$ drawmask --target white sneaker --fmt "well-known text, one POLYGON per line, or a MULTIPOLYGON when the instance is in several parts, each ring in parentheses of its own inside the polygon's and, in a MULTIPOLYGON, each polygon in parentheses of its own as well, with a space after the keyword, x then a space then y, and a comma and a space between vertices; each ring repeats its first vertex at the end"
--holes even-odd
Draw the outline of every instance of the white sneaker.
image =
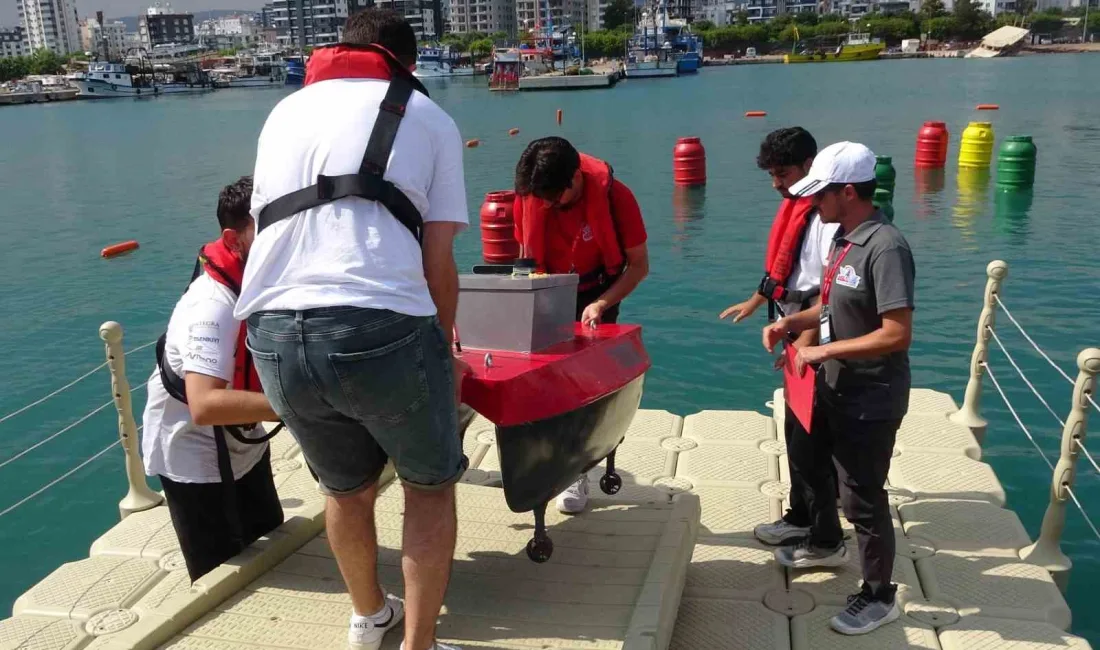
POLYGON ((348 639, 349 647, 353 650, 378 650, 381 646, 383 637, 389 630, 399 627, 404 616, 404 609, 403 602, 394 595, 386 594, 386 607, 378 613, 367 617, 358 617, 354 615, 349 626, 348 639))
POLYGON ((587 505, 589 498, 589 483, 587 475, 582 475, 579 479, 557 497, 556 505, 559 511, 564 514, 578 514, 583 512, 587 505))
MULTIPOLYGON (((451 645, 436 641, 434 645, 428 650, 461 650, 460 646, 451 645)), ((400 646, 400 650, 405 650, 404 642, 402 642, 400 646)))

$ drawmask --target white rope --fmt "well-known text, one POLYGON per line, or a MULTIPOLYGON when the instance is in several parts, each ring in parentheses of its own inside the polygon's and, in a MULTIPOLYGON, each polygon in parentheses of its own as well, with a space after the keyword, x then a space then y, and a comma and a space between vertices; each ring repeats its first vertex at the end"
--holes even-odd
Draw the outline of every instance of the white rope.
POLYGON ((987 326, 987 329, 999 347, 1002 352, 1016 370, 1023 382, 1030 388, 1033 393, 1046 408, 1060 425, 1064 427, 1065 423, 1034 386, 1027 378, 1022 370, 1017 364, 997 335, 993 328, 987 326))
POLYGON ((1100 467, 1089 452, 1080 439, 1075 439, 1076 444, 1097 472, 1100 473, 1100 467))
MULTIPOLYGON (((1001 396, 1005 404, 1021 429, 1039 453, 1041 457, 1053 473, 1055 467, 1037 443, 1008 400, 1007 396, 1001 388, 988 363, 982 363, 990 379, 1001 396)), ((1063 484, 1072 500, 1098 540, 1100 540, 1100 530, 1095 526, 1070 486, 1063 484)))
MULTIPOLYGON (((998 304, 1012 323, 1013 323, 1023 336, 1044 359, 1060 374, 1072 385, 1075 385, 1074 380, 1054 362, 1026 332, 1020 323, 1015 319, 996 293, 993 293, 994 297, 998 304)), ((1100 407, 1094 400, 1091 395, 1087 394, 1084 396, 1099 413, 1100 407)))
MULTIPOLYGON (((81 382, 107 366, 107 362, 104 362, 66 385, 27 405, 0 418, 0 424, 11 418, 16 416, 50 399, 81 382)), ((156 340, 125 352, 126 355, 142 350, 156 343, 156 340)))
POLYGON ((1035 440, 1010 403, 1006 394, 1002 389, 991 368, 988 363, 982 363, 990 379, 1001 396, 1006 406, 1022 430, 1051 470, 1053 472, 1054 466, 1035 440))
POLYGON ((116 440, 102 450, 62 475, 31 494, 0 512, 0 518, 43 493, 57 484, 71 476, 75 473, 100 457, 122 442, 120 440, 116 440))
POLYGON ((1100 532, 1087 514, 1075 493, 1073 491, 1071 486, 1065 484, 1065 488, 1084 519, 1098 540, 1100 540, 1100 532))
MULTIPOLYGON (((34 444, 0 463, 0 468, 2 468, 52 440, 78 426, 106 408, 114 404, 113 399, 101 405, 95 409, 69 425, 34 444)), ((147 384, 143 383, 131 389, 130 394, 146 386, 147 384)))

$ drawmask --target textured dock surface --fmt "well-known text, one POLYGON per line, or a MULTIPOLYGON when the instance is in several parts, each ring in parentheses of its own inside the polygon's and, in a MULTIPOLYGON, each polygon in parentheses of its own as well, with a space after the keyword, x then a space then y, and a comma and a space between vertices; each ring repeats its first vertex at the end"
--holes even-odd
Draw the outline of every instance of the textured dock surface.
MULTIPOLYGON (((439 629, 440 638, 471 648, 564 649, 804 650, 909 648, 953 650, 1085 649, 1090 644, 1068 632, 1071 611, 1046 570, 1021 561, 1017 551, 1031 542, 1015 513, 1004 508, 1005 494, 970 432, 945 418, 956 407, 949 395, 916 389, 896 447, 888 482, 898 543, 895 576, 905 613, 900 621, 865 637, 843 637, 828 629, 828 620, 859 586, 858 559, 838 570, 786 570, 752 536, 752 527, 780 516, 788 490, 782 434, 783 403, 777 390, 771 417, 752 412, 709 411, 683 418, 661 411, 640 411, 616 457, 625 487, 613 497, 593 489, 592 510, 576 518, 547 513, 555 555, 543 566, 528 562, 523 550, 533 525, 530 515, 509 512, 499 491, 499 465, 492 426, 476 419, 464 439, 471 466, 458 493, 460 527, 454 575, 439 629)), ((224 566, 190 586, 165 507, 127 517, 93 544, 90 558, 64 565, 17 600, 12 618, 0 622, 0 649, 69 650, 167 647, 181 649, 344 648, 349 602, 323 531, 321 499, 291 437, 277 436, 272 462, 288 519, 282 527, 224 566)), ((386 587, 400 594, 401 490, 391 484, 379 500, 380 575, 386 587)), ((399 639, 393 634, 384 647, 396 649, 399 639)))

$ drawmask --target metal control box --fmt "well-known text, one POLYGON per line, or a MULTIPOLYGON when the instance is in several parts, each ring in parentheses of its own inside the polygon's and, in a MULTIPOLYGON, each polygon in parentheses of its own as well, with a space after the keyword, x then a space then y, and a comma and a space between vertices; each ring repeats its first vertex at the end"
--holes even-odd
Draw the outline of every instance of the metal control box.
POLYGON ((520 352, 536 352, 573 338, 576 312, 578 276, 574 274, 513 277, 509 275, 461 275, 459 279, 460 293, 456 322, 462 346, 471 348, 520 352))

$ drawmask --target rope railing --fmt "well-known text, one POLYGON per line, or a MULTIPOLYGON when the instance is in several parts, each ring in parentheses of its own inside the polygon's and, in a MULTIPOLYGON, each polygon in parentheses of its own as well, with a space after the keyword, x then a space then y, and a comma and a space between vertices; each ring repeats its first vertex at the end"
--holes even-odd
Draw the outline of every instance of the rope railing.
MULTIPOLYGON (((1056 471, 1055 466, 1037 442, 1012 405, 988 363, 984 364, 986 373, 1004 402, 1009 411, 1023 432, 1052 472, 1056 471)), ((1061 484, 1071 498, 1081 515, 1096 537, 1100 542, 1100 531, 1092 521, 1084 507, 1079 500, 1069 484, 1061 484)))
POLYGON ((1002 285, 1008 275, 1008 264, 995 259, 986 266, 987 278, 963 403, 959 409, 948 416, 951 421, 969 428, 980 443, 986 434, 988 422, 981 413, 983 379, 987 376, 1009 413, 1051 472, 1049 499, 1036 542, 1020 550, 1021 559, 1047 569, 1060 589, 1065 590, 1073 563, 1060 548, 1066 522, 1068 503, 1073 503, 1096 539, 1100 542, 1100 531, 1074 490, 1079 458, 1083 457, 1100 474, 1100 465, 1086 447, 1088 416, 1100 408, 1093 396, 1100 371, 1100 347, 1085 348, 1076 357, 1078 371, 1076 379, 1063 370, 1027 331, 1000 296, 1002 285), (1060 445, 1057 457, 1048 456, 1009 398, 1002 379, 989 364, 989 347, 995 344, 1026 386, 1061 427, 1060 445), (1069 412, 1061 415, 1042 394, 997 332, 994 326, 998 312, 1003 313, 1038 355, 1072 386, 1069 412))
MULTIPOLYGON (((0 417, 0 424, 30 409, 43 403, 74 386, 93 375, 107 366, 107 362, 104 362, 82 375, 76 379, 44 396, 12 412, 0 417)), ((155 339, 154 341, 144 344, 126 352, 125 355, 129 355, 147 348, 155 344, 155 339)))
MULTIPOLYGON (((18 453, 0 462, 0 469, 17 460, 45 444, 53 440, 63 434, 75 428, 97 414, 115 404, 113 399, 101 405, 69 425, 24 449, 18 453)), ((147 385, 143 383, 130 389, 131 394, 147 385)))
POLYGON ((58 484, 67 479, 77 472, 96 460, 121 443, 121 440, 115 440, 106 447, 92 456, 24 498, 12 505, 0 511, 0 517, 4 516, 37 497, 58 484))
MULTIPOLYGON (((1011 313, 1001 300, 999 295, 994 294, 994 298, 1001 309, 1021 334, 1032 346, 1040 356, 1044 359, 1070 384, 1074 385, 1074 380, 1055 362, 1050 357, 1031 337, 1011 313)), ((1085 399, 1100 413, 1100 407, 1090 394, 1086 393, 1085 399)))

